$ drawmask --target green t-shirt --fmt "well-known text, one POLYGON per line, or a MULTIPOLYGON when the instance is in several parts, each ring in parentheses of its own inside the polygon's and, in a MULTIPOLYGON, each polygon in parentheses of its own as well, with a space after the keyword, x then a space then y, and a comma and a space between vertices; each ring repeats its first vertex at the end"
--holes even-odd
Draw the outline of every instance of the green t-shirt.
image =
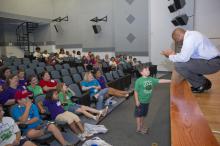
POLYGON ((61 103, 68 103, 66 104, 68 105, 64 106, 64 110, 68 110, 70 106, 74 106, 75 104, 76 103, 72 102, 71 97, 73 96, 71 92, 68 91, 66 95, 66 98, 65 98, 63 93, 61 92, 59 92, 58 96, 61 103))
POLYGON ((38 95, 43 94, 43 90, 42 90, 41 86, 37 85, 33 88, 30 84, 28 87, 27 85, 28 90, 32 92, 34 96, 34 97, 38 95))
POLYGON ((140 103, 149 103, 152 95, 152 91, 153 87, 157 85, 159 83, 159 79, 154 78, 150 77, 140 77, 140 78, 136 80, 135 85, 135 90, 138 94, 138 98, 140 103))

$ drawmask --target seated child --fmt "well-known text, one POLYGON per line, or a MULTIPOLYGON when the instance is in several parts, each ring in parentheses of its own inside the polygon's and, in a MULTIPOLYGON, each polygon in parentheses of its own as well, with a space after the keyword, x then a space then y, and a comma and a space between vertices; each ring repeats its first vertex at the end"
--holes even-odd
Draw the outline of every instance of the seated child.
POLYGON ((81 140, 85 140, 86 137, 89 137, 93 135, 84 131, 84 128, 80 121, 79 117, 73 113, 68 111, 65 111, 63 108, 61 103, 58 98, 58 92, 55 90, 51 90, 46 93, 46 98, 43 103, 43 105, 47 107, 50 113, 52 121, 53 120, 55 120, 67 122, 70 127, 71 130, 78 135, 78 136, 81 140))
POLYGON ((15 122, 11 117, 8 117, 4 116, 4 113, 3 108, 0 104, 0 145, 3 146, 36 146, 35 144, 30 141, 29 141, 25 138, 21 139, 21 133, 19 129, 17 124, 15 122))
POLYGON ((51 132, 52 134, 61 145, 66 146, 70 146, 71 144, 65 140, 59 129, 52 123, 50 122, 44 122, 40 119, 40 115, 39 114, 38 109, 35 104, 32 104, 31 100, 24 94, 20 91, 19 90, 16 94, 15 99, 18 104, 13 107, 12 110, 12 116, 16 121, 17 123, 22 124, 26 124, 27 126, 27 128, 21 129, 24 135, 31 139, 35 139, 44 135, 48 132, 51 132))
POLYGON ((18 83, 19 88, 21 88, 26 89, 27 83, 27 81, 24 76, 25 76, 25 72, 24 69, 20 69, 19 68, 18 73, 17 75, 19 80, 18 83))
POLYGON ((128 91, 124 91, 120 90, 110 87, 108 87, 107 83, 106 85, 106 81, 105 79, 102 75, 100 71, 99 70, 95 72, 96 79, 97 79, 101 87, 101 89, 109 88, 108 89, 108 94, 118 97, 125 97, 125 98, 129 96, 129 92, 128 91))
POLYGON ((57 89, 59 93, 59 95, 58 93, 59 99, 64 106, 64 108, 67 112, 68 111, 75 113, 81 113, 85 115, 85 116, 93 119, 97 121, 98 121, 101 115, 105 116, 106 112, 107 114, 107 107, 103 110, 97 110, 93 108, 86 106, 77 104, 71 101, 72 96, 74 98, 75 93, 68 88, 65 84, 66 83, 60 83, 57 85, 57 89), (97 115, 92 115, 95 114, 97 115))

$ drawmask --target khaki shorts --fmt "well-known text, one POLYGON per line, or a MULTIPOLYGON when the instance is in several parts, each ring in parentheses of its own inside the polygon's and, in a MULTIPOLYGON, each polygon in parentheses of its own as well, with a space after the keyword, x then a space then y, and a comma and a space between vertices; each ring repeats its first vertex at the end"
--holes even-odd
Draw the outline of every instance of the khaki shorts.
POLYGON ((74 122, 78 122, 76 123, 80 122, 80 121, 79 117, 75 114, 71 112, 65 111, 64 113, 57 115, 56 120, 66 122, 69 124, 73 123, 74 122))

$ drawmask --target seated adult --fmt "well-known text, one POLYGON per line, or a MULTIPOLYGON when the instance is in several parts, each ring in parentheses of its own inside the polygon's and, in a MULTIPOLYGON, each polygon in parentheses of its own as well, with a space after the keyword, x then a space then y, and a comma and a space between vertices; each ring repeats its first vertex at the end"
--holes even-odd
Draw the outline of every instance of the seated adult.
POLYGON ((61 59, 63 59, 63 58, 68 56, 65 54, 65 50, 62 48, 61 47, 59 54, 59 56, 57 56, 61 59))
POLYGON ((43 71, 45 72, 42 72, 41 78, 42 78, 39 83, 39 86, 41 86, 43 90, 44 93, 48 92, 48 91, 56 89, 57 83, 55 80, 52 80, 48 72, 47 71, 43 71))
POLYGON ((100 110, 103 109, 104 105, 104 98, 105 96, 108 92, 108 88, 103 89, 102 90, 100 85, 99 83, 93 76, 91 72, 86 72, 84 76, 84 81, 81 82, 82 90, 87 91, 85 90, 89 90, 90 95, 91 99, 93 99, 97 100, 96 107, 96 109, 100 110))
POLYGON ((19 129, 17 124, 15 122, 11 117, 8 117, 4 116, 4 113, 3 108, 0 104, 0 145, 3 146, 36 146, 35 144, 30 141, 29 141, 25 138, 21 139, 21 133, 19 129))
POLYGON ((96 78, 99 83, 101 87, 101 89, 106 89, 107 87, 108 91, 108 94, 118 97, 127 97, 129 96, 129 92, 128 91, 124 91, 120 90, 110 87, 108 87, 107 83, 106 85, 106 81, 105 79, 99 70, 95 72, 95 74, 96 78))
POLYGON ((5 86, 3 91, 0 94, 0 104, 5 105, 9 105, 7 106, 15 104, 15 95, 18 89, 18 79, 17 75, 13 74, 10 74, 8 78, 5 86))
POLYGON ((36 59, 41 59, 42 57, 42 55, 40 51, 40 47, 36 47, 34 54, 33 52, 33 57, 36 59))
POLYGON ((107 54, 105 54, 104 60, 107 64, 108 63, 110 62, 109 58, 109 55, 107 54))
POLYGON ((117 63, 114 57, 111 57, 109 64, 112 70, 115 70, 117 67, 117 63))
POLYGON ((1 69, 1 78, 0 76, 1 79, 6 81, 6 80, 11 74, 11 69, 7 67, 5 67, 1 69))
POLYGON ((21 92, 17 92, 16 95, 16 101, 18 104, 13 107, 12 110, 12 116, 18 124, 26 124, 27 126, 27 128, 21 129, 21 130, 25 136, 26 135, 28 138, 35 139, 41 136, 42 136, 48 132, 51 132, 58 142, 64 146, 69 145, 70 145, 64 138, 61 133, 60 131, 53 123, 49 122, 44 122, 40 119, 40 115, 39 114, 38 109, 35 104, 32 104, 31 100, 24 94, 21 92))
POLYGON ((175 53, 172 49, 168 49, 161 52, 162 55, 164 55, 169 58, 169 60, 175 63, 175 70, 185 79, 192 85, 192 92, 199 93, 203 92, 211 88, 211 81, 209 80, 205 77, 202 75, 210 74, 214 73, 220 70, 220 52, 211 42, 207 37, 196 31, 187 31, 181 28, 177 28, 173 31, 172 36, 173 40, 177 43, 183 43, 180 53, 175 53))
POLYGON ((81 52, 79 51, 77 51, 76 56, 77 59, 81 60, 82 56, 81 57, 81 52))
POLYGON ((77 98, 73 96, 75 96, 75 93, 66 86, 65 83, 59 83, 57 86, 57 90, 59 94, 58 93, 59 101, 62 103, 65 110, 68 111, 72 112, 78 114, 76 113, 81 113, 86 116, 86 117, 91 118, 97 121, 99 120, 100 116, 105 116, 107 112, 107 109, 101 110, 97 110, 93 108, 87 106, 81 105, 78 104, 73 102, 71 98, 77 98))

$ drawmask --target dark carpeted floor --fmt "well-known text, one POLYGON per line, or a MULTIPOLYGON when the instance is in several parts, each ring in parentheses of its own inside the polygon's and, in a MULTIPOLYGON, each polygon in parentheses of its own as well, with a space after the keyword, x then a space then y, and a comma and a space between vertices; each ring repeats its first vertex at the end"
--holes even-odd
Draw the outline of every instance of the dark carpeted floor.
POLYGON ((135 119, 133 115, 134 109, 134 101, 133 97, 126 101, 122 104, 103 120, 100 124, 104 124, 109 130, 108 133, 104 134, 96 135, 114 146, 150 146, 154 143, 156 143, 160 146, 170 146, 170 133, 169 102, 169 84, 160 84, 155 88, 151 102, 149 113, 145 121, 146 125, 150 126, 150 130, 148 135, 143 135, 135 133, 136 129, 135 119))

